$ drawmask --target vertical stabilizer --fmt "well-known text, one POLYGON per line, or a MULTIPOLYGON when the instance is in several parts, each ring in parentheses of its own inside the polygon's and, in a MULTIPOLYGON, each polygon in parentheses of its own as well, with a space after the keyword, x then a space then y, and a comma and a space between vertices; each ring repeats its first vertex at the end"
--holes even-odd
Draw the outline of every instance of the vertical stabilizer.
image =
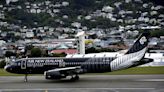
POLYGON ((128 54, 137 52, 143 49, 148 46, 149 39, 148 41, 150 34, 150 32, 148 31, 143 33, 142 33, 131 47, 125 54, 128 54))

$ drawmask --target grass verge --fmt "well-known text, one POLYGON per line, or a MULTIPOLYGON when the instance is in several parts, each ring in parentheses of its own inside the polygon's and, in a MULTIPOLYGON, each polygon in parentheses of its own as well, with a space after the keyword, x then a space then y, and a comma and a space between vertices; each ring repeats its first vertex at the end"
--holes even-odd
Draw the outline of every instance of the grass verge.
POLYGON ((1 68, 0 71, 0 76, 20 76, 22 74, 15 74, 6 72, 5 70, 1 68))
MULTIPOLYGON (((153 67, 149 66, 151 67, 136 67, 123 70, 111 72, 103 73, 101 74, 110 75, 129 75, 127 74, 132 75, 138 74, 136 75, 143 74, 164 74, 164 66, 159 66, 153 67)), ((97 74, 96 72, 95 74, 97 74)))
MULTIPOLYGON (((128 69, 118 71, 103 73, 94 73, 93 74, 102 75, 100 74, 107 75, 129 75, 127 74, 131 75, 135 74, 133 75, 138 74, 164 74, 164 66, 159 66, 157 67, 136 67, 128 69)), ((4 69, 0 69, 0 76, 23 76, 20 74, 15 74, 6 72, 4 69)), ((93 73, 91 73, 89 73, 91 74, 93 73)))

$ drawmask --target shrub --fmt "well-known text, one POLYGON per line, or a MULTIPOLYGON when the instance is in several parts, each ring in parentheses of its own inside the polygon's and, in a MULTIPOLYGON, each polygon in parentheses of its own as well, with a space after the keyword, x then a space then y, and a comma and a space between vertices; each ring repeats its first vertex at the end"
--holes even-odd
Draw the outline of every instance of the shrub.
POLYGON ((0 61, 0 68, 4 68, 4 67, 6 64, 5 60, 1 60, 3 61, 0 61))

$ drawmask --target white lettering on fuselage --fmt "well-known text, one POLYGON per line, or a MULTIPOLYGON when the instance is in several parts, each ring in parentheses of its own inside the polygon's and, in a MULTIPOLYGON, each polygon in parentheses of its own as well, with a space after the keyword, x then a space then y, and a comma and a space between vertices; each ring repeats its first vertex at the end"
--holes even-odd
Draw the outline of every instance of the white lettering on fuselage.
POLYGON ((27 59, 27 67, 43 67, 45 65, 55 65, 60 67, 64 67, 65 65, 64 61, 62 60, 64 59, 27 59))

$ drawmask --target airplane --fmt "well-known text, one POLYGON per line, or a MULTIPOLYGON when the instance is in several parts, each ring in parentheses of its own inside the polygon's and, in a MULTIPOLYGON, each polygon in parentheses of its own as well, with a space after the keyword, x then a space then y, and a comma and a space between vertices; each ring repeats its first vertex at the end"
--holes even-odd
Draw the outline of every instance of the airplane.
POLYGON ((10 61, 4 68, 7 72, 19 74, 25 74, 24 82, 25 80, 27 83, 27 75, 30 74, 44 74, 46 80, 47 79, 60 80, 65 78, 70 77, 70 80, 74 81, 79 80, 79 76, 80 74, 89 73, 98 73, 111 72, 126 69, 144 64, 148 63, 153 61, 153 59, 148 58, 144 58, 146 51, 147 53, 147 48, 149 40, 150 34, 149 32, 143 32, 143 33, 139 35, 139 36, 134 43, 127 51, 127 52, 122 55, 118 56, 112 56, 107 54, 109 53, 104 54, 104 56, 100 57, 94 57, 96 56, 90 57, 87 56, 90 54, 81 55, 81 57, 54 57, 28 58, 24 58, 13 61, 10 61))

